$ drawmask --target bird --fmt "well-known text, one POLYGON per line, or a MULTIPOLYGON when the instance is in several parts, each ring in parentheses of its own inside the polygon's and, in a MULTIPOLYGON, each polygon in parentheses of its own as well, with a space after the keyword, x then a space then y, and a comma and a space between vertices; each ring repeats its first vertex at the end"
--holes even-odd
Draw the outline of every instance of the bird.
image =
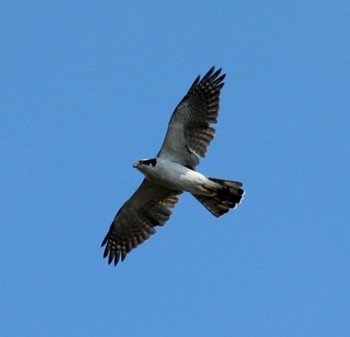
POLYGON ((108 259, 108 264, 112 263, 116 266, 120 260, 124 261, 128 253, 156 233, 155 227, 162 226, 167 222, 172 213, 172 209, 179 200, 178 196, 184 192, 190 193, 210 212, 216 217, 221 216, 237 206, 241 201, 244 195, 243 184, 240 182, 215 178, 204 175, 195 170, 200 158, 204 158, 208 147, 215 134, 215 130, 212 125, 217 123, 219 108, 220 94, 226 74, 221 74, 222 68, 216 70, 214 65, 201 79, 200 75, 195 79, 187 93, 174 110, 169 122, 167 132, 160 150, 155 158, 139 160, 132 165, 144 175, 144 179, 136 191, 124 204, 117 213, 100 247, 105 247, 103 257, 108 259))

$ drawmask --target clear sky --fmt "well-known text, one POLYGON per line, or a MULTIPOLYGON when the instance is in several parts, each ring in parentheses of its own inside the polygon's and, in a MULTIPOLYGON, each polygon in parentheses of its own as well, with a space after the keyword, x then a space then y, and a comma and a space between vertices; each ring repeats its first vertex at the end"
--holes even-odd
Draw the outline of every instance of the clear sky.
POLYGON ((350 220, 349 213, 350 171, 350 2, 344 1, 26 1, 5 0, 0 3, 0 132, 1 222, 0 253, 1 261, 0 336, 161 336, 336 337, 350 336, 350 220), (198 169, 207 175, 241 181, 245 184, 246 194, 244 201, 238 208, 217 220, 190 195, 183 195, 169 222, 115 268, 102 259, 103 250, 100 245, 117 211, 136 189, 144 177, 131 166, 137 159, 153 157, 160 148, 171 113, 197 75, 203 74, 214 64, 228 74, 221 96, 221 107, 216 137, 198 169))

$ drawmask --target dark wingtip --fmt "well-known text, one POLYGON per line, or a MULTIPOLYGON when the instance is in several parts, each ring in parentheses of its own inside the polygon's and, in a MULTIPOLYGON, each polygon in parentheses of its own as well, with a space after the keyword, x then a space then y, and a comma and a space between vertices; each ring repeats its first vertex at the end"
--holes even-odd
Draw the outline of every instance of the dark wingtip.
POLYGON ((212 66, 209 70, 206 75, 210 74, 211 75, 215 70, 215 66, 212 66))
POLYGON ((110 265, 112 263, 114 256, 114 254, 110 253, 108 259, 108 264, 110 265))
POLYGON ((196 78, 192 84, 189 90, 189 93, 199 82, 203 83, 206 81, 210 80, 211 81, 215 81, 215 85, 216 83, 218 87, 221 88, 223 87, 224 83, 219 83, 223 81, 226 75, 227 74, 223 74, 217 79, 216 79, 220 74, 222 70, 222 68, 220 68, 217 70, 215 72, 215 66, 212 66, 206 74, 201 78, 201 77, 199 74, 196 78))
MULTIPOLYGON (((217 71, 216 69, 216 72, 211 76, 216 77, 221 73, 222 69, 223 68, 219 68, 217 71)), ((214 70, 214 66, 212 69, 214 70)))
POLYGON ((102 248, 105 244, 106 245, 108 239, 107 236, 106 236, 103 241, 102 240, 101 246, 102 248))
POLYGON ((223 74, 218 78, 222 70, 222 68, 220 68, 215 71, 215 66, 214 66, 209 69, 209 70, 203 77, 201 81, 202 83, 207 81, 211 81, 214 84, 221 88, 224 84, 225 83, 219 83, 223 81, 226 76, 226 74, 223 74))
POLYGON ((105 248, 103 255, 103 258, 106 258, 107 257, 109 252, 106 246, 106 250, 105 248))
POLYGON ((200 75, 199 74, 192 84, 189 90, 190 91, 199 83, 200 79, 200 75))
POLYGON ((211 67, 207 73, 203 76, 202 81, 206 81, 207 79, 211 78, 213 73, 215 69, 215 66, 214 66, 212 67, 211 67))

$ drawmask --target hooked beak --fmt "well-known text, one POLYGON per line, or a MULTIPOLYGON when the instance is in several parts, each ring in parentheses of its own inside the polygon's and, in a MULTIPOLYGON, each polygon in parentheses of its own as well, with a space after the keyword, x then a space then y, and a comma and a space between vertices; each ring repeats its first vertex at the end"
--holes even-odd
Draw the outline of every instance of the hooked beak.
POLYGON ((132 166, 135 168, 139 167, 139 161, 135 162, 132 166))

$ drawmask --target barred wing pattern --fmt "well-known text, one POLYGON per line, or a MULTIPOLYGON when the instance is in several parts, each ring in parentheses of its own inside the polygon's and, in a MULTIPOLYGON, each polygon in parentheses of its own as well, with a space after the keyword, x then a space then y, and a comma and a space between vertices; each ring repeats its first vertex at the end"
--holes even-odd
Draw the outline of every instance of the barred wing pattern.
POLYGON ((177 195, 182 191, 175 191, 150 182, 144 179, 141 185, 128 201, 122 207, 117 214, 101 246, 107 245, 104 252, 104 257, 108 257, 108 264, 114 262, 115 266, 121 258, 122 262, 128 253, 146 240, 157 231, 154 227, 164 225, 172 213, 170 208, 173 208, 178 201, 177 195))
POLYGON ((171 117, 163 144, 158 154, 158 157, 179 163, 189 168, 194 169, 199 163, 199 157, 204 157, 208 147, 215 134, 215 129, 209 125, 217 123, 220 91, 224 84, 225 73, 219 77, 221 69, 216 71, 213 66, 201 80, 199 75, 190 88, 188 92, 176 108, 171 117))

